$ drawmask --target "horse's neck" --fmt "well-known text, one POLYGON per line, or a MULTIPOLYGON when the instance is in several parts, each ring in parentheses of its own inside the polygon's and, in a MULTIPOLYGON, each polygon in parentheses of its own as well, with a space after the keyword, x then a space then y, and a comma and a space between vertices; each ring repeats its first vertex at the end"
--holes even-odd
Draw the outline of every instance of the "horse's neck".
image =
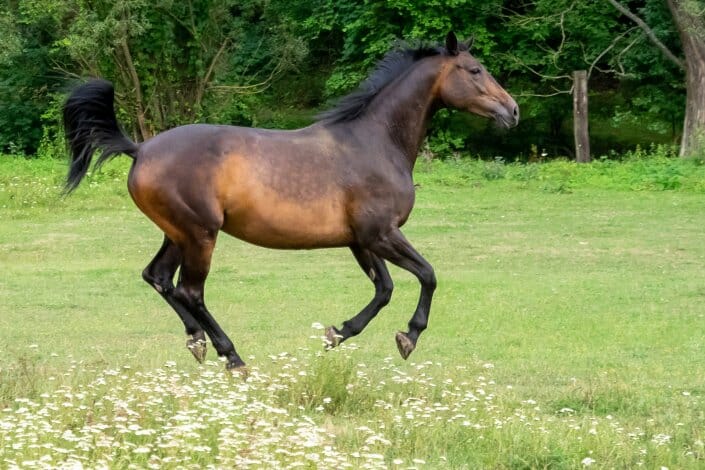
POLYGON ((385 88, 375 99, 371 106, 365 119, 388 136, 396 147, 401 150, 408 161, 411 169, 413 169, 420 147, 425 137, 429 121, 439 106, 434 93, 434 86, 438 78, 439 71, 438 62, 431 57, 420 62, 398 80, 385 88))

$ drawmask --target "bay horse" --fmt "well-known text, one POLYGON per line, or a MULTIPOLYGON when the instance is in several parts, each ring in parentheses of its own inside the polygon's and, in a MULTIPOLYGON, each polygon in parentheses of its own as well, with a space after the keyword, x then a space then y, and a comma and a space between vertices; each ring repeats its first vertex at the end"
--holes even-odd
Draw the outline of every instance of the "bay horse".
POLYGON ((394 285, 384 261, 388 261, 412 273, 419 280, 422 292, 406 332, 396 332, 396 346, 405 360, 415 348, 420 334, 427 326, 436 277, 430 264, 417 252, 400 231, 414 206, 415 188, 411 174, 430 119, 439 108, 453 108, 493 119, 506 129, 519 123, 518 104, 469 52, 470 44, 461 43, 451 31, 442 46, 392 49, 356 91, 342 98, 335 107, 324 113, 309 127, 288 131, 201 124, 175 127, 141 143, 132 142, 121 130, 114 111, 114 89, 110 82, 94 78, 73 90, 63 108, 64 126, 71 157, 65 192, 74 190, 88 171, 94 153, 100 150, 95 167, 122 153, 133 159, 127 182, 129 193, 137 207, 164 232, 164 243, 141 275, 180 316, 187 335, 187 347, 200 363, 206 356, 206 333, 219 356, 225 356, 227 369, 244 371, 245 364, 204 303, 204 288, 217 236, 221 231, 250 243, 275 249, 302 249, 348 247, 376 289, 372 301, 339 328, 328 326, 326 333, 330 348, 360 333, 390 300, 394 285), (173 278, 180 267, 176 286, 173 278))

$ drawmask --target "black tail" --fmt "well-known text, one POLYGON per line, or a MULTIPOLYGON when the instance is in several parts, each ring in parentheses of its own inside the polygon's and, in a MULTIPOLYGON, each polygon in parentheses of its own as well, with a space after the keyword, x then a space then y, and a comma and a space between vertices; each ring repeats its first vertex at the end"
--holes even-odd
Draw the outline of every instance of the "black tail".
POLYGON ((64 105, 63 112, 64 130, 71 156, 70 166, 65 185, 65 190, 68 194, 75 189, 88 171, 93 155, 99 149, 101 153, 94 166, 98 168, 109 159, 120 154, 126 154, 135 158, 139 146, 127 137, 119 128, 114 109, 114 89, 111 82, 100 79, 94 79, 74 89, 64 105))

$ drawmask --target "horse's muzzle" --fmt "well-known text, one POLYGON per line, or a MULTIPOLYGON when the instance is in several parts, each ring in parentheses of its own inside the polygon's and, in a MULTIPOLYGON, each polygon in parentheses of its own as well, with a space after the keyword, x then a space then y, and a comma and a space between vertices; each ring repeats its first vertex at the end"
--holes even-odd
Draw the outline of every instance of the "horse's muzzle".
POLYGON ((498 108, 494 115, 495 120, 499 125, 508 129, 517 126, 519 122, 519 109, 517 104, 512 100, 511 102, 498 108))

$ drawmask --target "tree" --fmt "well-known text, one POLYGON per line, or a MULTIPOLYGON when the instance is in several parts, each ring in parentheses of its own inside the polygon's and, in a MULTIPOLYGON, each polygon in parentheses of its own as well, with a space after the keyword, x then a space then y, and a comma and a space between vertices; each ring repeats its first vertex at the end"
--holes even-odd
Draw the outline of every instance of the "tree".
POLYGON ((674 21, 679 32, 685 57, 686 106, 683 130, 683 138, 680 152, 681 156, 700 154, 705 156, 705 2, 696 0, 668 0, 669 8, 673 15, 674 21))
POLYGON ((33 153, 39 145, 44 130, 53 126, 41 116, 52 116, 54 128, 59 114, 55 112, 62 100, 57 92, 65 92, 70 82, 89 76, 100 76, 115 82, 118 113, 136 139, 143 140, 157 132, 176 125, 209 120, 228 123, 248 124, 246 103, 253 94, 260 93, 304 58, 306 49, 302 41, 290 33, 284 20, 271 12, 268 0, 66 0, 0 0, 4 6, 0 11, 0 151, 15 150, 33 153))
POLYGON ((42 116, 51 105, 51 95, 61 89, 61 82, 52 71, 53 62, 62 60, 62 55, 50 47, 55 39, 56 24, 44 13, 15 2, 6 2, 0 13, 0 152, 23 153, 30 154, 36 151, 42 136, 42 116))
POLYGON ((285 8, 291 19, 297 26, 297 33, 308 40, 315 53, 329 56, 334 65, 327 84, 329 94, 336 96, 357 86, 372 66, 392 47, 401 40, 411 41, 440 42, 451 29, 461 37, 474 36, 475 50, 489 51, 496 44, 495 35, 500 31, 493 31, 489 26, 489 19, 497 15, 501 7, 501 0, 453 0, 445 3, 444 8, 438 9, 438 2, 420 2, 408 0, 321 0, 313 3, 308 0, 281 0, 273 2, 279 8, 285 8), (320 48, 321 38, 329 38, 322 49, 320 48))
POLYGON ((705 2, 701 0, 667 0, 668 7, 671 13, 673 22, 678 30, 685 59, 681 60, 665 45, 658 38, 652 29, 644 21, 625 6, 616 0, 607 0, 617 9, 640 27, 651 41, 663 54, 669 60, 685 72, 685 82, 686 94, 685 113, 680 151, 681 156, 705 154, 705 2))
POLYGON ((523 96, 537 118, 550 123, 548 127, 552 138, 557 140, 562 137, 563 123, 570 115, 571 106, 567 96, 573 94, 573 109, 574 145, 573 149, 577 162, 590 162, 590 148, 588 134, 587 98, 589 79, 596 77, 604 84, 615 88, 619 85, 613 76, 610 60, 616 53, 629 46, 623 34, 614 34, 619 26, 612 16, 610 7, 592 2, 581 2, 573 0, 538 0, 530 3, 514 2, 505 15, 505 29, 510 32, 510 41, 507 45, 507 67, 517 76, 522 87, 519 96, 523 96))
MULTIPOLYGON (((481 154, 513 156, 527 151, 532 143, 552 155, 572 155, 572 139, 565 123, 570 119, 572 71, 586 69, 589 75, 592 122, 648 127, 649 134, 679 134, 681 121, 686 123, 683 140, 701 130, 703 105, 683 106, 687 87, 688 103, 701 103, 703 74, 697 62, 688 59, 702 53, 702 0, 618 0, 650 26, 643 30, 606 1, 556 0, 450 0, 444 3, 403 0, 73 0, 0 0, 0 150, 15 149, 33 152, 59 107, 69 81, 96 74, 116 83, 118 116, 135 138, 143 139, 163 129, 191 122, 215 122, 235 124, 289 126, 309 123, 313 109, 353 89, 398 39, 437 42, 451 29, 464 38, 475 37, 473 52, 521 102, 523 123, 506 139, 487 122, 454 112, 438 116, 430 128, 431 137, 481 154), (676 58, 672 62, 647 40, 649 30, 676 58), (680 51, 692 42, 691 52, 680 51), (676 14, 684 17, 676 25, 676 14)), ((620 142, 594 139, 593 151, 605 152, 620 142)), ((693 146, 690 140, 684 141, 683 150, 693 146)))
POLYGON ((139 139, 146 139, 158 131, 178 125, 202 120, 208 93, 219 93, 219 100, 229 102, 224 96, 260 90, 279 74, 302 57, 302 45, 271 24, 265 28, 259 25, 264 17, 265 2, 258 0, 192 0, 186 1, 164 0, 146 0, 90 1, 76 0, 66 4, 66 14, 70 17, 65 36, 58 42, 78 65, 78 70, 66 69, 67 73, 108 77, 116 82, 117 102, 135 118, 135 133, 139 139), (247 60, 240 56, 248 35, 254 36, 260 41, 247 60), (244 61, 247 77, 237 77, 244 61), (231 83, 238 78, 244 81, 231 83))

